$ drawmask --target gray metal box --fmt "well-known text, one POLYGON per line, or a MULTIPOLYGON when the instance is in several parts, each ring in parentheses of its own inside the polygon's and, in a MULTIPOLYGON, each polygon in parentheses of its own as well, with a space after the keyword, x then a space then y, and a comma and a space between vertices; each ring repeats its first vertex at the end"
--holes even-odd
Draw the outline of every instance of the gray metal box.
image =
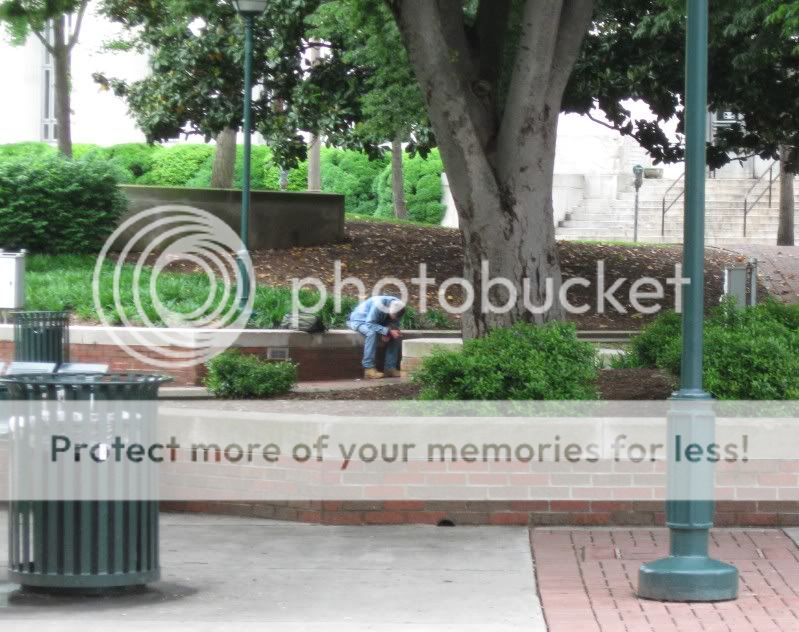
POLYGON ((25 251, 17 252, 6 252, 0 251, 0 309, 20 309, 24 307, 25 297, 25 251))

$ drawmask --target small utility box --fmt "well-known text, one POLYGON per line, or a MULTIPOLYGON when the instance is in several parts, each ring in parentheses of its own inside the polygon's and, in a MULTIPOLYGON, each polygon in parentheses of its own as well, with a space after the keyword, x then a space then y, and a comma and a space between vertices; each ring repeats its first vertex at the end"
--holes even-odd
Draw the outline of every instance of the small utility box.
POLYGON ((739 307, 753 306, 757 304, 757 259, 751 259, 745 264, 733 266, 725 268, 724 285, 724 296, 732 296, 739 307))
POLYGON ((24 307, 25 293, 25 250, 18 252, 10 252, 0 251, 0 309, 20 309, 24 307))

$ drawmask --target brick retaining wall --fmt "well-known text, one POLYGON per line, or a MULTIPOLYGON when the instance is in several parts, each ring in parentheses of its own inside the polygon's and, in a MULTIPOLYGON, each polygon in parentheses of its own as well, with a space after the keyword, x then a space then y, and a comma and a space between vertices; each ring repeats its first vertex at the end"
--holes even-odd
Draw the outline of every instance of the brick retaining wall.
MULTIPOLYGON (((457 525, 603 526, 663 526, 665 522, 664 503, 660 501, 588 501, 566 500, 516 501, 423 501, 387 500, 375 501, 210 502, 202 501, 180 502, 162 502, 162 510, 231 515, 331 525, 438 524, 447 521, 457 525)), ((716 505, 715 525, 721 527, 799 527, 799 503, 792 501, 719 501, 716 505)))
MULTIPOLYGON (((280 330, 249 330, 242 333, 235 347, 246 353, 267 357, 270 349, 288 350, 289 359, 297 363, 300 381, 319 380, 351 379, 361 376, 362 338, 359 334, 345 330, 332 330, 324 334, 309 334, 280 330)), ((175 377, 174 385, 201 385, 205 372, 204 365, 160 370, 128 354, 124 349, 109 339, 107 328, 101 327, 73 326, 70 331, 70 359, 74 362, 101 363, 108 364, 111 371, 131 371, 164 372, 175 377)), ((13 360, 12 330, 10 325, 0 325, 0 361, 9 362, 13 360)), ((405 334, 408 338, 431 336, 452 337, 460 336, 458 331, 410 331, 405 334)), ((138 345, 132 345, 139 354, 156 359, 164 356, 156 349, 138 345)), ((378 366, 382 364, 382 350, 378 355, 378 366)), ((165 347, 166 350, 179 351, 178 347, 165 347)))

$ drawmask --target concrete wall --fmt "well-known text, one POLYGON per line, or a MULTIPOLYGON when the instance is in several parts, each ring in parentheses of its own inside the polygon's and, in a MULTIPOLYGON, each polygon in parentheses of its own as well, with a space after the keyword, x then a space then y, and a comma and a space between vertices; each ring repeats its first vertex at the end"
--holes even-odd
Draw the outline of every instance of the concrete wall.
MULTIPOLYGON (((344 196, 335 194, 258 191, 254 191, 251 198, 250 237, 249 249, 283 249, 298 246, 310 246, 338 242, 344 239, 344 196)), ((129 211, 121 221, 138 212, 162 205, 183 205, 203 209, 222 219, 235 231, 239 232, 240 220, 241 190, 232 189, 196 189, 172 187, 156 187, 133 185, 126 185, 121 187, 129 201, 129 211)), ((134 226, 123 234, 121 243, 127 242, 140 227, 134 226)), ((173 213, 168 209, 164 209, 164 216, 173 213)))

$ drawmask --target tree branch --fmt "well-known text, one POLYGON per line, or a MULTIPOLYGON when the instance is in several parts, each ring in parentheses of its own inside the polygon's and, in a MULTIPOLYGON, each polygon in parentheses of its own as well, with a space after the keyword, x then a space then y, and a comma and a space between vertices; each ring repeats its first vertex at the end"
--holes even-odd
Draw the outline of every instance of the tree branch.
POLYGON ((522 129, 528 125, 531 113, 540 112, 545 102, 558 34, 563 0, 526 0, 522 21, 522 31, 520 36, 504 113, 500 127, 499 142, 502 147, 509 147, 517 140, 522 129))
MULTIPOLYGON (((463 114, 467 118, 473 132, 478 136, 483 149, 494 136, 494 112, 480 97, 477 87, 477 72, 470 53, 462 13, 462 0, 389 0, 388 4, 394 13, 426 102, 431 107, 453 116, 459 106, 448 103, 448 98, 460 101, 465 107, 463 114)), ((450 128, 455 121, 450 121, 450 128)))
POLYGON ((557 104, 559 108, 568 81, 580 52, 581 47, 591 23, 593 12, 594 0, 565 0, 560 19, 560 24, 547 95, 547 102, 557 104))
POLYGON ((77 43, 86 9, 88 4, 88 0, 82 0, 79 8, 73 33, 69 37, 66 46, 67 50, 71 51, 74 46, 77 43))
POLYGON ((618 126, 596 118, 589 112, 585 114, 588 119, 611 130, 621 133, 621 129, 618 126))
POLYGON ((26 16, 26 19, 31 30, 43 45, 48 52, 52 55, 55 55, 55 49, 40 32, 34 25, 30 18, 30 16, 26 16))

